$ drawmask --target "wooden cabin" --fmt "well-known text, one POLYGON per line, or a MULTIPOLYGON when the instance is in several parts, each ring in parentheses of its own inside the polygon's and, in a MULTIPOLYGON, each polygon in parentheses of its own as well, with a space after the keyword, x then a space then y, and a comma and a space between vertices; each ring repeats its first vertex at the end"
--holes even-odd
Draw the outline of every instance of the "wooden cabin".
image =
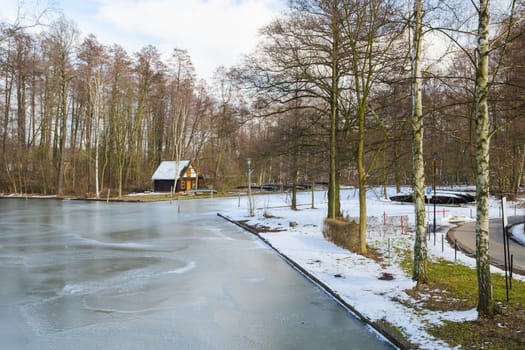
POLYGON ((162 161, 152 176, 153 186, 154 192, 184 192, 188 190, 195 190, 204 187, 204 180, 202 176, 190 160, 183 160, 179 161, 162 161))

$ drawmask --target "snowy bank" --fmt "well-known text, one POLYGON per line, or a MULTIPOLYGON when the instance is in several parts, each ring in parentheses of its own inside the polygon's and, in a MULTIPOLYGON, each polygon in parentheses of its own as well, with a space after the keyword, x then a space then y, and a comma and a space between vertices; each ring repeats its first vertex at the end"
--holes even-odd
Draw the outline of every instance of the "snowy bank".
POLYGON ((524 230, 525 230, 524 224, 519 224, 511 227, 511 237, 518 242, 523 245, 525 245, 525 234, 524 230))
MULTIPOLYGON (((321 231, 326 213, 326 192, 315 192, 314 209, 311 202, 311 193, 300 193, 298 198, 299 210, 293 211, 289 208, 290 196, 282 193, 255 197, 255 216, 249 217, 248 200, 237 208, 226 208, 220 215, 255 229, 260 237, 300 270, 338 298, 361 318, 373 325, 380 325, 386 322, 401 330, 408 341, 418 348, 424 349, 449 348, 448 344, 426 332, 427 325, 440 323, 446 320, 457 321, 477 319, 477 310, 445 312, 418 309, 418 313, 413 306, 418 303, 404 291, 414 287, 414 281, 399 267, 399 258, 395 253, 397 247, 412 249, 414 238, 411 226, 414 222, 413 205, 397 203, 383 199, 381 191, 370 190, 367 197, 368 221, 367 241, 369 245, 379 250, 385 258, 382 263, 345 250, 325 240, 321 231)), ((443 258, 453 261, 456 256, 458 262, 475 267, 475 260, 456 251, 443 240, 447 230, 460 221, 472 220, 473 205, 461 206, 437 206, 436 211, 436 221, 440 228, 437 238, 427 241, 430 258, 443 258)), ((358 210, 357 190, 341 190, 342 210, 346 216, 357 216, 358 210)), ((493 200, 491 204, 490 217, 498 217, 500 212, 499 201, 493 200)), ((432 223, 434 213, 433 207, 428 207, 427 220, 432 223)))

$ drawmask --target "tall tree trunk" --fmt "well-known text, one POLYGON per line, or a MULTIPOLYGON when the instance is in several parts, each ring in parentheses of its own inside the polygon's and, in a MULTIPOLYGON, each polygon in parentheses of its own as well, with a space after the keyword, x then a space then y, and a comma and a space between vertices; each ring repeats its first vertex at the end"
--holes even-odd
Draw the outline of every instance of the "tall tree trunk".
POLYGON ((95 134, 95 190, 97 200, 100 196, 99 177, 99 126, 98 111, 96 110, 96 116, 95 129, 96 127, 95 134))
POLYGON ((515 145, 515 148, 517 148, 517 154, 518 152, 517 158, 519 158, 514 166, 515 170, 515 174, 513 180, 513 184, 512 191, 514 194, 518 194, 521 186, 523 175, 524 168, 525 164, 525 146, 523 145, 515 145))
POLYGON ((329 148, 329 177, 328 200, 328 218, 336 218, 340 216, 340 200, 339 177, 339 172, 337 158, 337 143, 339 112, 339 48, 340 33, 339 26, 339 17, 337 8, 335 4, 332 13, 332 51, 330 104, 330 125, 329 148))
POLYGON ((495 309, 490 270, 489 251, 489 147, 490 143, 488 101, 488 68, 489 40, 488 35, 490 17, 489 0, 480 0, 479 13, 478 40, 478 56, 476 74, 476 90, 475 95, 476 117, 476 220, 476 259, 478 286, 478 312, 480 317, 493 318, 495 309))
POLYGON ((412 97, 413 101, 412 108, 413 142, 413 163, 414 179, 413 188, 415 205, 416 231, 414 247, 414 255, 413 278, 416 282, 418 286, 427 282, 427 254, 425 216, 425 204, 424 191, 425 183, 423 151, 424 131, 424 122, 422 106, 422 80, 420 64, 420 57, 422 33, 422 0, 416 0, 414 4, 414 22, 412 56, 412 97))
POLYGON ((64 195, 64 186, 65 164, 66 159, 65 155, 66 151, 67 127, 67 94, 65 72, 63 72, 62 77, 63 80, 60 82, 64 85, 61 88, 61 97, 60 106, 58 109, 60 118, 59 122, 60 126, 59 134, 58 157, 57 189, 57 195, 64 195))
MULTIPOLYGON (((13 88, 14 80, 11 75, 10 71, 10 51, 8 51, 2 68, 2 72, 4 80, 3 84, 4 88, 4 99, 3 104, 4 110, 2 111, 4 117, 2 121, 2 157, 5 161, 7 158, 7 145, 10 115, 11 105, 11 97, 13 88)), ((7 166, 7 162, 3 165, 7 166)))
MULTIPOLYGON (((366 202, 367 182, 367 176, 364 164, 365 134, 365 118, 366 116, 364 103, 360 103, 360 112, 358 116, 359 120, 358 142, 357 161, 359 195, 359 252, 363 255, 367 253, 366 238, 366 232, 367 222, 366 218, 367 212, 366 202)), ((363 95, 367 93, 363 91, 363 95)), ((367 99, 364 97, 363 101, 367 99)), ((359 83, 355 84, 359 86, 359 83)))
POLYGON ((399 193, 401 190, 401 176, 402 166, 400 166, 400 153, 398 147, 398 143, 394 141, 393 150, 394 170, 394 180, 396 189, 396 193, 399 193))
MULTIPOLYGON (((340 216, 339 190, 338 185, 337 152, 337 107, 332 107, 333 109, 330 116, 330 135, 329 142, 330 146, 329 155, 329 177, 328 200, 328 211, 327 218, 335 218, 340 216)), ((338 103, 336 102, 332 102, 332 106, 338 103)), ((333 99, 337 100, 334 96, 333 99)))
POLYGON ((99 181, 100 177, 99 171, 100 167, 99 151, 100 139, 100 118, 101 106, 102 80, 100 74, 100 72, 96 72, 90 81, 88 86, 90 94, 90 99, 92 104, 92 108, 95 128, 94 133, 95 141, 95 192, 97 200, 100 196, 100 185, 99 181))
POLYGON ((292 174, 293 180, 292 178, 293 183, 292 190, 291 205, 291 209, 293 210, 297 210, 297 194, 298 176, 299 172, 298 169, 298 160, 299 156, 298 147, 299 147, 297 143, 298 143, 297 138, 293 138, 292 165, 292 174))

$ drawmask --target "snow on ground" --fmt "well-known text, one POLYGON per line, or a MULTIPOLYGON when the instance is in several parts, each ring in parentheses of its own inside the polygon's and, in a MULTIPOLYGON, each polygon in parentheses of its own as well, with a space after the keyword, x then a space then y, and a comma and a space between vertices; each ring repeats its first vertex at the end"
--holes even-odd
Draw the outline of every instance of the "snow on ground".
POLYGON ((525 245, 525 229, 524 224, 520 224, 513 226, 511 229, 511 234, 512 238, 518 242, 523 245, 525 245))
MULTIPOLYGON (((314 208, 312 210, 312 193, 304 192, 298 194, 299 211, 289 209, 291 199, 288 193, 254 196, 255 215, 250 218, 247 197, 239 208, 225 209, 221 214, 237 221, 245 221, 248 225, 265 227, 275 231, 260 233, 272 246, 320 280, 371 321, 385 320, 402 330, 412 343, 423 349, 449 348, 447 344, 426 333, 425 324, 437 324, 444 320, 473 320, 477 318, 477 310, 446 312, 422 310, 418 312, 404 305, 416 303, 404 292, 415 285, 410 276, 399 267, 396 247, 412 249, 414 238, 412 226, 414 222, 414 208, 412 203, 396 203, 384 198, 383 189, 373 187, 367 194, 368 231, 367 236, 368 244, 379 249, 386 259, 382 264, 339 247, 325 240, 322 233, 323 220, 327 214, 327 191, 315 191, 314 208), (393 275, 392 281, 378 279, 385 274, 393 275), (403 226, 399 220, 403 216, 403 226)), ((447 230, 459 222, 471 220, 475 217, 475 206, 471 204, 459 206, 436 206, 436 222, 439 227, 435 241, 432 233, 428 244, 430 258, 444 258, 454 262, 456 256, 458 262, 475 268, 475 260, 453 249, 444 239, 447 230)), ((345 216, 357 217, 359 207, 356 189, 341 189, 341 207, 345 216)), ((492 199, 490 207, 490 217, 496 218, 501 216, 500 200, 492 199)), ((514 203, 507 202, 508 212, 515 215, 523 215, 524 211, 514 203)), ((430 204, 427 211, 427 221, 433 223, 434 207, 430 204)), ((388 189, 388 196, 394 194, 393 189, 388 189)))
POLYGON ((14 193, 6 194, 0 193, 0 196, 8 198, 28 198, 43 199, 56 198, 56 195, 38 195, 30 194, 14 193))

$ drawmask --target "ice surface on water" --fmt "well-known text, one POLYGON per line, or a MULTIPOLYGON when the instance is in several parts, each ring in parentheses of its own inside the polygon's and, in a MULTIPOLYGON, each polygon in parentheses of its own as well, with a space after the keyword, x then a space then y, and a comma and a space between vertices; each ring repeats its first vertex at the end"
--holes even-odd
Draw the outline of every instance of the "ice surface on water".
POLYGON ((88 245, 107 247, 117 248, 136 249, 145 249, 154 248, 155 246, 151 244, 142 243, 128 242, 117 243, 113 242, 105 242, 93 239, 83 239, 81 244, 88 245))
POLYGON ((263 277, 250 277, 246 279, 248 282, 253 283, 260 283, 264 281, 266 279, 263 277))
POLYGON ((0 306, 0 330, 1 346, 16 349, 171 349, 178 348, 205 349, 214 348, 237 349, 299 348, 304 349, 341 348, 351 343, 362 349, 385 348, 385 344, 286 264, 262 243, 240 229, 217 217, 216 213, 226 205, 237 205, 237 200, 201 200, 180 202, 180 214, 176 205, 167 203, 117 204, 32 200, 0 200, 0 306))
POLYGON ((168 271, 166 272, 169 274, 183 274, 195 268, 196 265, 195 262, 191 261, 185 266, 181 267, 181 268, 168 271))
POLYGON ((63 288, 59 295, 69 295, 80 294, 85 293, 86 289, 86 288, 79 285, 71 284, 66 284, 63 288))

